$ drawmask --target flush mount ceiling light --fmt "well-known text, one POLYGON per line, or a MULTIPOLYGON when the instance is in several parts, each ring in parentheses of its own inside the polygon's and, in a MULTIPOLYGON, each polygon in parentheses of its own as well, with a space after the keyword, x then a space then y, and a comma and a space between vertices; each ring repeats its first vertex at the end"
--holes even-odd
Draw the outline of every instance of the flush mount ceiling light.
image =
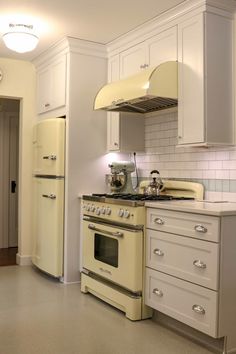
POLYGON ((32 30, 33 30, 33 26, 31 25, 19 24, 9 24, 10 30, 3 35, 3 40, 5 44, 9 49, 19 53, 23 53, 31 51, 35 49, 38 43, 39 39, 32 30))

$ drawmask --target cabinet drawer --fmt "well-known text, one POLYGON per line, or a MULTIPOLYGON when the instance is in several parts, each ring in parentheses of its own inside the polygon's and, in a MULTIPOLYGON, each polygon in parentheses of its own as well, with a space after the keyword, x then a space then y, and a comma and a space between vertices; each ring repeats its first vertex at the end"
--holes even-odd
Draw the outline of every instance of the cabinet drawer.
POLYGON ((215 242, 219 242, 220 223, 220 219, 217 217, 190 213, 178 212, 159 209, 149 208, 147 210, 147 227, 152 229, 186 236, 215 242))
POLYGON ((145 303, 149 306, 174 318, 198 330, 216 338, 217 336, 217 311, 218 295, 215 291, 204 288, 159 272, 146 268, 146 278, 145 303))
POLYGON ((219 247, 219 244, 190 238, 162 232, 159 231, 147 230, 147 239, 146 258, 147 266, 160 271, 209 288, 216 290, 218 289, 219 247))

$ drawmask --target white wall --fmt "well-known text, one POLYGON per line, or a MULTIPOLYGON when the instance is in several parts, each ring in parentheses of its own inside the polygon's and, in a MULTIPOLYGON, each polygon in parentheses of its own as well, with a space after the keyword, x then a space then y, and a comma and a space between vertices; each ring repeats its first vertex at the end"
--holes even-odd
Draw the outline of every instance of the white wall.
POLYGON ((204 197, 212 199, 236 201, 236 147, 219 147, 203 148, 177 147, 177 109, 162 111, 150 114, 145 117, 145 154, 138 154, 137 159, 140 175, 142 178, 149 177, 151 169, 158 169, 164 178, 188 179, 198 181, 204 184, 206 193, 204 197))
POLYGON ((32 128, 35 118, 35 70, 33 65, 28 62, 3 58, 0 58, 0 67, 3 72, 3 79, 0 83, 0 96, 11 98, 20 98, 20 140, 19 163, 19 244, 18 259, 21 264, 27 264, 29 261, 29 257, 31 254, 31 222, 32 216, 31 212, 32 208, 31 201, 32 179, 32 128))

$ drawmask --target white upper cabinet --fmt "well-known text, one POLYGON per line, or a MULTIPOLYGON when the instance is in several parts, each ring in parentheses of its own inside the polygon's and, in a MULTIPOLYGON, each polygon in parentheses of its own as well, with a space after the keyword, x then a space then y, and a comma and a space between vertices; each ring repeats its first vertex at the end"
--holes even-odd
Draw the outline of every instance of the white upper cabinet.
POLYGON ((147 67, 148 67, 147 51, 147 47, 145 42, 142 42, 120 53, 120 79, 121 79, 134 74, 147 67))
POLYGON ((174 26, 154 36, 149 39, 130 48, 120 53, 120 77, 121 79, 134 74, 145 68, 157 66, 163 62, 171 60, 177 60, 177 26, 174 26))
POLYGON ((37 75, 37 113, 39 114, 59 108, 66 104, 66 57, 64 54, 63 56, 44 67, 38 70, 37 75))
POLYGON ((232 58, 232 29, 233 24, 231 19, 223 16, 211 13, 201 13, 183 22, 178 25, 178 58, 179 66, 178 118, 178 145, 215 145, 220 144, 225 145, 234 143, 234 131, 233 99, 232 95, 233 91, 232 58))
POLYGON ((148 40, 146 42, 148 49, 148 63, 150 67, 158 66, 160 64, 167 61, 176 61, 177 59, 177 26, 168 29, 155 36, 152 37, 148 40))

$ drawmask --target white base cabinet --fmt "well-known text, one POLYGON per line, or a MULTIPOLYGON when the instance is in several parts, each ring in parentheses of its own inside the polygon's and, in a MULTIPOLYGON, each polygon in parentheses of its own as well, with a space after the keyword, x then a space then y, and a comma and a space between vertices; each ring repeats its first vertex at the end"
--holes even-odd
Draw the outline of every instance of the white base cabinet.
POLYGON ((236 269, 236 239, 234 231, 236 227, 236 215, 213 216, 208 214, 205 210, 203 214, 189 212, 173 211, 170 206, 169 210, 158 208, 147 208, 146 255, 145 304, 214 338, 227 337, 227 353, 233 353, 236 349, 235 329, 236 325, 236 283, 235 279, 236 269))

